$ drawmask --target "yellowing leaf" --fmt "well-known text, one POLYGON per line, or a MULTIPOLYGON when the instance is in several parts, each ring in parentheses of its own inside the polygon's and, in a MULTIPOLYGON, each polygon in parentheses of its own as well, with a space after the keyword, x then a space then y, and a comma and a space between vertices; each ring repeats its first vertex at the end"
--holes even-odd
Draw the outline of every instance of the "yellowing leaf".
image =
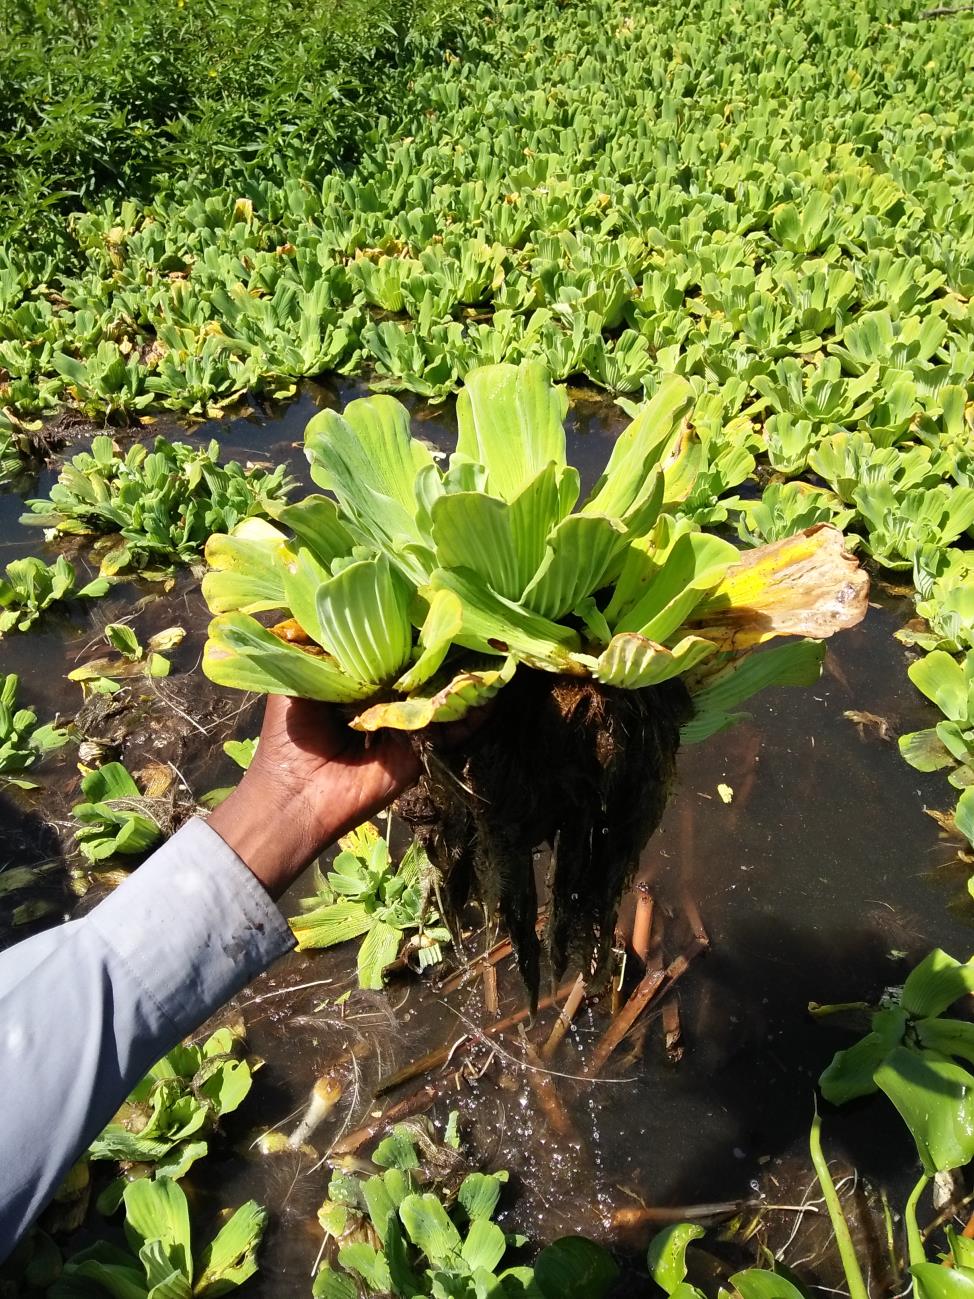
POLYGON ((842 533, 832 526, 821 524, 777 542, 746 552, 687 621, 686 629, 710 640, 722 650, 737 650, 754 646, 776 636, 807 636, 822 640, 861 621, 866 612, 870 579, 855 558, 844 549, 842 533))
POLYGON ((418 696, 374 705, 353 719, 350 724, 355 730, 374 731, 384 727, 409 731, 420 730, 431 724, 459 720, 472 708, 484 703, 499 691, 513 676, 517 661, 509 656, 500 668, 460 673, 446 685, 430 696, 418 696))

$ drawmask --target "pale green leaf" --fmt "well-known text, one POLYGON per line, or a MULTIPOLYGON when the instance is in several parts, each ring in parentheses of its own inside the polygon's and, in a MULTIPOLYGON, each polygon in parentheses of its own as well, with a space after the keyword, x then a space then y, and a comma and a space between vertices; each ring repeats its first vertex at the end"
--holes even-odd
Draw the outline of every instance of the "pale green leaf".
POLYGON ((355 544, 355 539, 341 520, 338 504, 330 498, 319 495, 310 495, 297 502, 279 506, 271 505, 271 512, 276 520, 292 530, 298 540, 308 548, 322 565, 328 566, 336 559, 350 554, 355 544))
POLYGON ((594 673, 595 677, 604 684, 631 689, 636 689, 657 684, 689 670, 704 659, 715 653, 716 649, 712 642, 694 636, 686 636, 669 649, 633 632, 615 635, 599 658, 594 673))
POLYGON ((402 577, 393 570, 385 557, 354 563, 317 589, 317 609, 323 646, 349 675, 374 688, 397 677, 409 660, 412 641, 412 629, 408 609, 408 594, 402 577))
POLYGON ((449 1218, 442 1204, 435 1195, 427 1193, 407 1196, 399 1207, 400 1218, 408 1236, 414 1245, 422 1251, 434 1266, 444 1266, 460 1254, 461 1240, 458 1231, 449 1218))
POLYGON ((268 1218, 267 1211, 252 1199, 240 1207, 202 1252, 193 1289, 195 1299, 217 1299, 242 1284, 257 1271, 256 1253, 264 1233, 268 1218))
POLYGON ((942 1014, 951 1004, 963 996, 974 992, 974 964, 960 962, 940 949, 934 949, 911 972, 904 983, 901 1006, 912 1018, 925 1018, 942 1014))
POLYGON ((483 1269, 492 1273, 503 1257, 506 1250, 506 1238, 500 1227, 484 1218, 478 1218, 472 1222, 461 1249, 461 1255, 471 1270, 483 1269))
POLYGON ((125 1189, 123 1197, 126 1215, 125 1232, 130 1245, 137 1253, 147 1243, 160 1242, 173 1269, 190 1279, 192 1274, 192 1258, 189 1213, 185 1194, 176 1182, 166 1179, 157 1180, 144 1178, 130 1183, 125 1189))
POLYGON ((458 597, 451 591, 439 590, 432 594, 425 619, 419 635, 419 641, 422 651, 419 656, 395 684, 395 688, 399 693, 408 694, 420 687, 438 671, 454 639, 462 630, 462 606, 458 597))
POLYGON ((242 613, 227 613, 211 621, 203 656, 203 669, 206 676, 217 684, 257 693, 290 695, 332 702, 350 702, 367 697, 374 689, 373 685, 352 679, 339 669, 333 660, 308 653, 279 639, 250 616, 242 613))
POLYGON ((908 674, 914 685, 936 705, 946 717, 953 721, 966 721, 968 714, 968 702, 971 683, 961 665, 946 651, 934 650, 908 667, 908 674))
POLYGON ((422 730, 428 725, 459 720, 473 708, 484 704, 512 679, 517 666, 517 660, 511 655, 496 669, 481 669, 459 673, 442 686, 425 695, 415 694, 409 698, 374 705, 356 716, 350 723, 354 730, 373 731, 384 728, 408 731, 422 730))
POLYGON ((555 671, 578 672, 571 655, 580 648, 579 638, 574 631, 531 612, 523 607, 492 592, 477 574, 469 570, 439 570, 432 575, 430 591, 450 590, 460 599, 463 610, 463 628, 456 642, 467 648, 484 653, 513 654, 529 665, 555 671))
POLYGON ((471 371, 457 401, 458 438, 456 455, 486 467, 489 491, 511 502, 549 463, 565 466, 565 437, 563 423, 568 407, 567 391, 554 385, 545 366, 539 361, 527 361, 518 366, 507 364, 484 366, 471 371))
POLYGON ((679 442, 682 422, 693 401, 693 392, 687 380, 672 373, 664 377, 656 394, 640 411, 630 425, 617 439, 605 470, 581 509, 582 514, 602 515, 622 520, 639 509, 641 503, 656 485, 652 479, 652 471, 667 460, 679 442))
POLYGON ((249 613, 284 607, 286 602, 280 561, 278 557, 279 548, 286 538, 280 530, 262 519, 247 519, 236 527, 231 535, 215 534, 206 542, 205 557, 211 570, 203 577, 202 592, 210 611, 216 614, 238 611, 249 613))
POLYGON ((575 609, 584 598, 601 589, 614 562, 624 546, 625 534, 622 525, 614 520, 596 515, 575 514, 563 519, 553 530, 548 540, 548 547, 540 568, 523 593, 522 602, 536 613, 556 621, 575 609))
POLYGON ((321 907, 302 915, 291 917, 288 922, 296 937, 299 950, 330 947, 359 937, 367 932, 372 922, 370 916, 361 904, 343 901, 321 907))
POLYGON ((899 751, 904 760, 917 770, 930 772, 954 765, 954 759, 939 737, 935 728, 930 728, 900 736, 898 740, 899 751))
POLYGON ((80 784, 82 792, 90 802, 106 802, 118 799, 141 798, 141 792, 130 774, 121 762, 111 762, 85 776, 80 784))

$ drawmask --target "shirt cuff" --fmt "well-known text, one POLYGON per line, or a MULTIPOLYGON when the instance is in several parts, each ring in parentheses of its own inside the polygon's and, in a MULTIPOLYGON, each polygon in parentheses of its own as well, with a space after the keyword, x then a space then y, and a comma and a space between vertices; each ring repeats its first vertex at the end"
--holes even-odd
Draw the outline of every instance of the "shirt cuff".
POLYGON ((201 820, 193 818, 90 914, 88 920, 125 964, 181 1037, 188 1035, 236 993, 295 944, 294 936, 279 910, 253 874, 214 830, 201 820))

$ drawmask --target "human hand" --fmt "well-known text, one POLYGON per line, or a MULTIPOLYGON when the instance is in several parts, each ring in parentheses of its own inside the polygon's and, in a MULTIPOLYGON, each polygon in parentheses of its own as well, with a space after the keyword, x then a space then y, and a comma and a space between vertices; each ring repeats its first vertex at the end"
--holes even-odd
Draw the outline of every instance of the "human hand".
POLYGON ((333 705, 282 696, 268 697, 259 743, 252 764, 233 793, 212 812, 208 823, 239 856, 272 896, 277 898, 313 859, 340 837, 382 809, 417 779, 421 768, 406 735, 389 731, 363 735, 350 729, 333 705))

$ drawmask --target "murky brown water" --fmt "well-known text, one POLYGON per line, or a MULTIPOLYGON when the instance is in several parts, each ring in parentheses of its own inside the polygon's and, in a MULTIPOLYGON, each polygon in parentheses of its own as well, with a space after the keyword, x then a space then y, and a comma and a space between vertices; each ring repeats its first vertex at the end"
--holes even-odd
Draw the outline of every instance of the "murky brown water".
MULTIPOLYGON (((587 1049, 606 1025, 602 1011, 585 1009, 543 1084, 566 1108, 572 1132, 554 1136, 513 1032, 497 1042, 493 1056, 482 1042, 456 1052, 450 1070, 468 1061, 483 1076, 452 1083, 433 1115, 459 1107, 472 1152, 483 1164, 513 1171, 504 1224, 542 1241, 576 1230, 617 1244, 635 1265, 618 1294, 648 1294, 637 1263, 653 1230, 645 1221, 620 1227, 618 1213, 764 1196, 770 1205, 797 1205, 812 1181, 806 1151, 814 1081, 836 1048, 853 1040, 847 1031, 809 1019, 807 1003, 876 998, 934 944, 966 958, 973 944, 962 869, 951 868, 954 853, 923 806, 944 807, 948 787, 905 766, 892 743, 842 716, 851 708, 885 717, 895 734, 930 723, 930 711, 905 677, 908 653, 891 635, 910 615, 910 605, 876 590, 867 621, 833 641, 822 682, 815 689, 769 691, 752 704, 752 720, 680 755, 680 781, 662 827, 644 853, 642 872, 655 891, 667 961, 683 950, 695 907, 712 940, 710 953, 693 964, 678 988, 683 1061, 668 1059, 658 1007, 634 1064, 612 1061, 598 1084, 578 1080, 587 1049), (717 795, 718 783, 735 791, 729 805, 717 795)), ((337 1066, 347 1090, 336 1119, 315 1135, 323 1153, 341 1125, 367 1122, 377 1079, 438 1046, 453 1043, 484 1023, 480 984, 446 998, 412 983, 377 994, 354 993, 342 1010, 334 1000, 354 984, 351 952, 291 955, 238 999, 253 1050, 265 1060, 251 1095, 193 1181, 201 1218, 253 1196, 273 1211, 260 1273, 248 1292, 269 1299, 307 1293, 321 1235, 314 1217, 329 1174, 296 1155, 264 1158, 252 1149, 254 1129, 293 1125, 316 1076, 337 1066)), ((87 656, 100 627, 150 597, 133 622, 141 638, 175 622, 189 629, 167 681, 139 688, 140 707, 121 724, 103 718, 101 728, 133 771, 151 760, 172 761, 194 795, 237 778, 220 746, 227 736, 255 734, 260 712, 208 683, 197 669, 207 617, 196 581, 184 573, 169 592, 130 583, 78 613, 1 643, 2 670, 21 674, 23 698, 44 714, 74 715, 81 695, 63 674, 87 656)), ((885 1101, 874 1099, 826 1116, 827 1150, 900 1203, 914 1177, 913 1145, 885 1101)), ((70 751, 47 765, 48 787, 33 793, 0 793, 1 867, 59 859, 78 782, 70 751)), ((359 389, 310 387, 276 418, 252 417, 204 427, 192 436, 220 435, 227 456, 276 461, 287 457, 307 482, 300 446, 304 424, 318 405, 341 405, 359 389)), ((798 1222, 789 1208, 766 1213, 761 1237, 820 1286, 839 1284, 833 1264, 819 1262, 824 1223, 810 1214, 798 1222)), ((74 903, 60 866, 36 889, 0 898, 0 934, 9 942, 69 912, 74 903), (30 899, 50 909, 33 925, 10 928, 12 907, 30 899)), ((612 406, 587 400, 573 407, 569 456, 593 482, 625 417, 612 406)), ((17 526, 21 500, 0 494, 0 560, 47 551, 40 533, 17 526)), ((451 408, 415 408, 425 436, 446 449, 453 435, 451 408)), ((518 981, 501 970, 502 1015, 521 1005, 518 981)), ((293 909, 307 886, 297 885, 284 905, 293 909)), ((543 1041, 551 1015, 532 1031, 543 1041)))

